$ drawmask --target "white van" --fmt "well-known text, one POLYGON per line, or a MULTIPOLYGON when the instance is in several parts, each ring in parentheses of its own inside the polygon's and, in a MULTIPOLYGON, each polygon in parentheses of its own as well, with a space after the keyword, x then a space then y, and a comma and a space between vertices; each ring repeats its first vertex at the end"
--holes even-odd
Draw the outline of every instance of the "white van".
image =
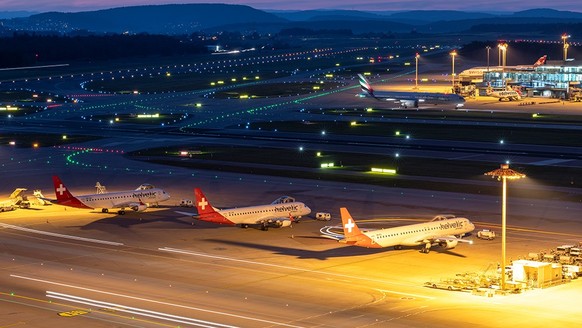
POLYGON ((326 212, 317 212, 315 216, 315 218, 316 220, 327 221, 331 220, 331 214, 326 212))
POLYGON ((193 207, 194 205, 195 204, 191 201, 193 200, 186 199, 182 199, 179 205, 181 207, 193 207))

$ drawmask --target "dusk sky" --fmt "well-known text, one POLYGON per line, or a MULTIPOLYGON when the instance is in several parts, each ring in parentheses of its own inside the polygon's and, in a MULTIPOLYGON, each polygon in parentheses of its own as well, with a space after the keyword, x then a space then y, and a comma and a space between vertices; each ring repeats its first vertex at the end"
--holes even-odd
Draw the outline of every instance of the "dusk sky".
POLYGON ((251 0, 247 1, 227 0, 216 1, 212 0, 201 1, 183 0, 0 0, 0 11, 14 11, 21 10, 39 12, 54 11, 71 12, 92 10, 116 7, 140 5, 155 5, 175 3, 224 3, 248 5, 258 9, 296 10, 319 9, 389 10, 414 10, 445 9, 469 11, 517 11, 536 8, 550 8, 558 10, 579 11, 579 0, 555 0, 551 1, 545 0, 493 0, 453 1, 401 0, 320 0, 316 1, 310 0, 251 0))

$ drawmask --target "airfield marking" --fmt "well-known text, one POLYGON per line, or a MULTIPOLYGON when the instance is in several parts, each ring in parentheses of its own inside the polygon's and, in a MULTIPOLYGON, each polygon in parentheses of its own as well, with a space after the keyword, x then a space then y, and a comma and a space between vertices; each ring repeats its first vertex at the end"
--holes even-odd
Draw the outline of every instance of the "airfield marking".
POLYGON ((123 243, 115 242, 108 241, 95 239, 82 237, 67 235, 55 233, 32 229, 3 223, 0 223, 0 227, 27 232, 55 237, 62 238, 70 239, 89 242, 109 245, 116 246, 120 246, 124 245, 123 243))
POLYGON ((262 322, 278 326, 282 326, 294 328, 303 328, 303 327, 267 320, 223 312, 194 307, 172 303, 160 301, 144 298, 117 293, 104 291, 96 289, 78 286, 62 283, 41 279, 35 278, 12 274, 10 274, 10 277, 53 285, 81 290, 91 292, 113 296, 126 298, 134 300, 142 301, 157 304, 192 310, 231 317, 253 321, 262 322))

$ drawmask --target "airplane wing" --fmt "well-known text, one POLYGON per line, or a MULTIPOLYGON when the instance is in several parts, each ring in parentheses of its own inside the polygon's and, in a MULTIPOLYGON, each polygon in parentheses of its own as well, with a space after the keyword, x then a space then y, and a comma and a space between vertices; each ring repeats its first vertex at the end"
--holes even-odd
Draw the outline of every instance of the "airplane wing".
POLYGON ((432 243, 453 242, 460 242, 472 244, 474 242, 471 240, 460 238, 453 236, 435 236, 437 237, 432 237, 427 239, 419 240, 417 241, 420 243, 424 243, 428 241, 432 243))
POLYGON ((112 207, 117 208, 129 208, 137 212, 140 212, 145 210, 148 206, 142 202, 140 201, 141 202, 130 201, 132 202, 128 202, 114 203, 112 207))

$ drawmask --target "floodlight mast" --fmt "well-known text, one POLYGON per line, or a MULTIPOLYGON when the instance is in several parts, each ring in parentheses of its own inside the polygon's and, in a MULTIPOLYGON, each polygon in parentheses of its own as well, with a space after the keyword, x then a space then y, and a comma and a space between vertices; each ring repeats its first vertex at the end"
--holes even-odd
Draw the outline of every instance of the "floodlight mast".
POLYGON ((526 175, 518 172, 509 168, 509 164, 501 164, 500 168, 492 171, 486 172, 485 175, 491 176, 498 179, 502 181, 502 239, 502 254, 501 277, 501 290, 505 290, 506 286, 505 278, 506 256, 506 209, 507 187, 507 179, 514 180, 526 177, 526 175))

